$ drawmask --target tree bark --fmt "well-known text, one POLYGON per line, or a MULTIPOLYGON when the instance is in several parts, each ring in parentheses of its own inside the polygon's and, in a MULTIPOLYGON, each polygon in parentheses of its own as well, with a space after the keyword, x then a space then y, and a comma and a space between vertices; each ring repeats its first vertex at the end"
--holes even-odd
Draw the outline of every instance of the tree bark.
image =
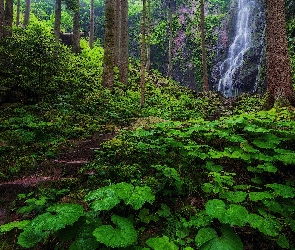
POLYGON ((205 36, 205 24, 204 5, 204 1, 202 0, 200 0, 200 16, 201 40, 202 56, 203 74, 203 91, 209 91, 208 75, 207 68, 207 57, 206 53, 205 36))
POLYGON ((104 47, 103 72, 102 83, 103 86, 109 88, 109 89, 113 89, 114 79, 115 54, 114 56, 115 49, 115 0, 105 0, 105 26, 104 47))
POLYGON ((13 0, 6 0, 4 15, 3 28, 3 37, 10 37, 12 36, 12 32, 13 14, 13 0))
POLYGON ((73 21, 73 46, 72 51, 75 53, 79 53, 80 51, 80 15, 79 13, 80 9, 79 0, 75 0, 77 1, 77 6, 74 14, 73 21))
POLYGON ((167 75, 168 80, 171 76, 172 66, 172 5, 171 0, 169 0, 169 13, 168 17, 169 27, 169 31, 168 50, 168 60, 167 75))
POLYGON ((0 0, 0 38, 3 37, 3 33, 4 17, 4 0, 0 0))
POLYGON ((284 0, 266 0, 266 50, 267 72, 268 93, 269 97, 268 104, 271 108, 276 101, 281 101, 281 104, 285 104, 289 103, 294 105, 294 89, 292 83, 290 60, 288 50, 287 38, 286 31, 286 25, 284 5, 284 0))
POLYGON ((89 42, 89 47, 92 49, 94 46, 94 0, 91 0, 90 9, 90 27, 89 42))
POLYGON ((149 71, 150 69, 151 61, 151 57, 150 59, 151 55, 151 5, 150 0, 148 0, 147 5, 148 3, 148 8, 147 6, 148 12, 148 16, 147 33, 147 55, 146 70, 149 71))
POLYGON ((121 43, 120 45, 121 41, 121 0, 115 0, 115 47, 116 51, 115 56, 115 67, 116 65, 119 69, 120 71, 120 65, 121 43))
POLYGON ((128 47, 129 40, 128 33, 128 1, 126 0, 121 0, 121 32, 120 39, 121 37, 120 48, 120 52, 119 67, 120 65, 119 72, 119 80, 126 85, 128 84, 128 60, 129 56, 128 47))
POLYGON ((60 32, 61 16, 61 0, 56 0, 55 5, 55 14, 54 31, 56 41, 58 41, 60 37, 60 32))
POLYGON ((140 107, 143 107, 145 103, 145 78, 146 60, 146 43, 145 39, 146 27, 146 0, 143 0, 142 20, 142 35, 141 54, 141 84, 140 82, 141 90, 140 107))
POLYGON ((19 26, 20 24, 20 0, 17 0, 17 6, 16 21, 16 26, 19 26))
POLYGON ((31 0, 26 0, 25 14, 24 19, 24 26, 26 27, 28 25, 30 18, 31 2, 31 0))

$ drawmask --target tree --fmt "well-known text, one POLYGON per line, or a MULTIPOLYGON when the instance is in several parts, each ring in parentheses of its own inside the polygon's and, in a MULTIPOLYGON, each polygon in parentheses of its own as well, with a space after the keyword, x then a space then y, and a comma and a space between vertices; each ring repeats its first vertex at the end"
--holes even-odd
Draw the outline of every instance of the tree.
POLYGON ((5 8, 4 12, 3 29, 3 37, 10 37, 12 35, 12 31, 13 15, 13 0, 6 0, 5 8))
POLYGON ((150 0, 148 0, 147 5, 148 5, 147 10, 148 8, 148 16, 147 33, 147 55, 146 70, 148 71, 150 70, 151 60, 151 5, 150 0))
POLYGON ((207 58, 206 54, 205 37, 205 24, 204 5, 204 1, 202 0, 200 0, 200 16, 201 40, 202 56, 203 74, 203 91, 209 91, 208 75, 207 68, 207 58))
POLYGON ((89 41, 89 47, 92 49, 94 46, 94 0, 91 0, 90 7, 90 24, 89 41))
POLYGON ((72 51, 75 53, 79 53, 80 51, 80 12, 79 0, 76 0, 76 5, 77 3, 75 10, 73 18, 73 46, 72 51))
POLYGON ((115 55, 115 0, 105 0, 105 26, 104 47, 103 72, 102 83, 103 86, 108 88, 111 89, 113 88, 114 81, 114 77, 115 55))
POLYGON ((17 0, 17 6, 16 21, 16 26, 19 26, 20 24, 20 0, 17 0))
POLYGON ((60 36, 60 32, 61 16, 61 0, 56 0, 55 5, 55 14, 54 31, 56 41, 58 41, 60 36))
POLYGON ((0 39, 3 35, 3 31, 4 19, 4 0, 0 0, 0 39))
POLYGON ((171 0, 169 0, 169 12, 168 16, 169 28, 169 32, 168 49, 168 60, 167 75, 168 80, 171 76, 172 66, 172 5, 171 0))
POLYGON ((120 46, 121 40, 121 0, 115 0, 115 47, 116 51, 115 56, 115 67, 116 65, 119 69, 120 71, 120 57, 121 51, 120 53, 121 48, 121 44, 120 46))
POLYGON ((141 42, 142 40, 141 49, 141 83, 140 81, 141 91, 140 106, 143 107, 145 103, 145 78, 146 60, 146 43, 145 39, 146 39, 145 35, 146 25, 146 0, 143 0, 142 19, 142 37, 141 42))
POLYGON ((24 26, 27 26, 29 22, 30 16, 31 4, 31 0, 26 0, 25 14, 24 17, 24 26))
POLYGON ((287 38, 286 31, 286 25, 284 7, 284 0, 266 0, 266 50, 267 72, 267 78, 269 99, 268 102, 269 106, 273 106, 274 103, 279 100, 293 104, 294 104, 294 89, 292 83, 291 69, 290 64, 290 60, 288 50, 287 38))
POLYGON ((126 0, 121 0, 121 18, 120 22, 121 22, 120 28, 121 26, 120 33, 120 53, 119 58, 120 56, 119 63, 119 80, 126 85, 128 84, 128 56, 129 58, 128 47, 129 40, 128 33, 128 1, 126 0))

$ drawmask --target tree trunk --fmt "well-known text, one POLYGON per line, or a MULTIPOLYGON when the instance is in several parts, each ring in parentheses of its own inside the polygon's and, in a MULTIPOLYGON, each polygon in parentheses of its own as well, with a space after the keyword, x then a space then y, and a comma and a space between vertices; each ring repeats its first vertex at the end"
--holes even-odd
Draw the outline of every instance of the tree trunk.
POLYGON ((56 41, 58 41, 60 36, 60 32, 61 16, 61 0, 56 0, 55 5, 55 14, 54 31, 56 41))
POLYGON ((12 36, 12 32, 13 14, 13 0, 6 0, 5 10, 4 13, 3 30, 3 37, 8 37, 12 36))
POLYGON ((31 1, 32 0, 26 0, 25 14, 24 19, 24 26, 27 26, 29 22, 30 17, 31 1))
POLYGON ((119 69, 120 71, 120 64, 121 44, 120 46, 121 40, 121 0, 115 0, 115 51, 116 49, 115 58, 115 67, 116 65, 119 69))
POLYGON ((20 0, 17 0, 17 6, 16 21, 16 26, 19 26, 20 24, 20 0))
POLYGON ((168 80, 171 76, 172 66, 172 7, 171 0, 169 0, 169 14, 168 18, 169 26, 169 32, 168 49, 168 60, 167 75, 168 80))
POLYGON ((150 0, 148 0, 148 16, 147 33, 147 55, 146 70, 148 71, 150 70, 151 60, 151 45, 150 47, 151 43, 151 7, 150 0))
POLYGON ((72 51, 75 53, 79 53, 80 51, 80 15, 79 13, 80 9, 79 0, 75 0, 77 1, 77 6, 74 14, 73 21, 73 46, 72 51))
POLYGON ((90 9, 90 27, 89 42, 89 47, 92 49, 94 46, 94 0, 91 0, 90 9))
POLYGON ((294 104, 294 91, 292 83, 290 60, 288 50, 287 38, 286 31, 286 25, 284 7, 284 0, 266 0, 266 50, 267 72, 267 78, 269 99, 268 102, 269 106, 272 107, 276 101, 282 101, 281 105, 282 104, 286 103, 294 104))
POLYGON ((200 17, 201 35, 201 40, 202 56, 203 74, 203 91, 209 91, 208 75, 207 68, 207 58, 206 54, 205 37, 205 24, 204 5, 204 1, 202 0, 200 0, 200 17))
POLYGON ((115 58, 114 54, 115 50, 115 0, 105 0, 105 28, 104 49, 103 70, 102 85, 110 89, 113 89, 114 79, 114 74, 115 58))
POLYGON ((146 0, 143 0, 142 20, 142 35, 141 54, 141 84, 140 82, 141 89, 141 93, 140 106, 143 107, 145 103, 145 78, 146 60, 146 45, 145 38, 146 20, 146 0))
POLYGON ((128 34, 128 1, 126 0, 122 0, 121 3, 121 32, 120 39, 121 37, 120 48, 120 52, 119 67, 120 65, 119 72, 119 80, 126 85, 128 84, 128 57, 129 59, 128 46, 129 41, 128 34))
POLYGON ((3 33, 4 17, 4 0, 0 0, 0 38, 3 37, 3 33))

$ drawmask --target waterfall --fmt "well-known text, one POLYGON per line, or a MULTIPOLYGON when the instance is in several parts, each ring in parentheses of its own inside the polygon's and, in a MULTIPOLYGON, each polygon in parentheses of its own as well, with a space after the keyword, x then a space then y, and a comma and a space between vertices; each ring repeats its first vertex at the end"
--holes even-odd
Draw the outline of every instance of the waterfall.
POLYGON ((239 86, 240 82, 237 81, 237 77, 240 73, 246 53, 248 52, 252 45, 253 41, 252 37, 251 18, 251 13, 256 3, 252 0, 237 0, 238 2, 237 20, 236 22, 235 33, 233 41, 228 50, 227 57, 220 66, 220 75, 221 77, 218 83, 218 90, 226 97, 232 97, 237 96, 240 92, 241 85, 239 86))

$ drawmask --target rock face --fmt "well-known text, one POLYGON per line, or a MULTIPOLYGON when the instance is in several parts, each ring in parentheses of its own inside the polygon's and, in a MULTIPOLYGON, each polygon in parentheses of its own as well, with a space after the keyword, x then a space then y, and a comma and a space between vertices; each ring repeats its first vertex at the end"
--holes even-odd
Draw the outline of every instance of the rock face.
POLYGON ((265 78, 265 6, 262 0, 232 0, 229 13, 222 23, 219 33, 219 37, 215 49, 215 57, 213 61, 213 67, 211 72, 210 83, 213 90, 221 92, 225 97, 233 97, 245 92, 250 93, 258 92, 263 93, 266 87, 265 78))

